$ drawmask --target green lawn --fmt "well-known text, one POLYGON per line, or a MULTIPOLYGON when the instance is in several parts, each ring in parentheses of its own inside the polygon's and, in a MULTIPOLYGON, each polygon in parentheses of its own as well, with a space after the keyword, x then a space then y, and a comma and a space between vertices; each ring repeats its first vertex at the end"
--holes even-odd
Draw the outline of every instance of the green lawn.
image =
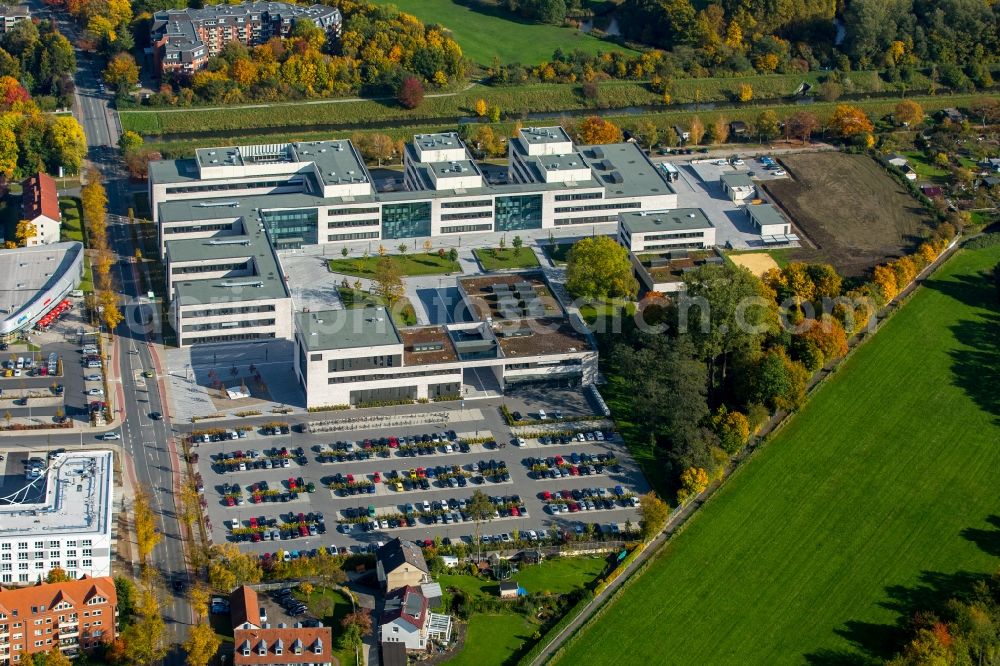
POLYGON ((515 62, 534 64, 550 60, 555 50, 560 47, 567 53, 578 49, 590 53, 616 51, 634 52, 610 42, 604 41, 571 28, 544 24, 527 23, 499 8, 484 6, 474 1, 459 3, 452 0, 394 0, 390 3, 379 0, 379 4, 393 4, 403 11, 415 15, 426 23, 438 23, 450 30, 466 55, 481 65, 489 65, 496 55, 504 62, 515 62))
MULTIPOLYGON (((339 287, 338 292, 346 308, 359 308, 377 306, 385 306, 385 300, 367 292, 349 288, 339 287)), ((404 296, 400 300, 392 314, 396 324, 401 327, 414 326, 417 322, 415 313, 409 300, 404 296)))
MULTIPOLYGON (((440 274, 462 271, 457 261, 452 261, 446 257, 442 258, 435 253, 419 253, 402 255, 386 255, 396 266, 401 275, 408 276, 440 274)), ((367 257, 352 257, 341 259, 331 259, 328 263, 329 271, 355 277, 371 279, 375 276, 376 266, 381 257, 376 255, 367 257)))
POLYGON ((908 159, 910 165, 917 174, 919 179, 928 180, 936 182, 944 182, 950 177, 950 173, 945 169, 938 166, 921 151, 908 151, 901 154, 908 159))
POLYGON ((73 197, 60 197, 59 201, 59 205, 62 216, 62 221, 60 229, 61 241, 73 241, 84 242, 82 223, 82 215, 81 204, 79 198, 73 197))
POLYGON ((339 637, 342 632, 341 620, 353 611, 350 599, 343 593, 337 590, 324 587, 317 587, 309 599, 296 588, 294 595, 301 600, 306 602, 313 614, 319 616, 312 610, 316 608, 320 599, 328 599, 332 605, 332 613, 320 618, 324 625, 333 628, 334 644, 334 655, 338 660, 341 666, 353 666, 356 662, 354 650, 339 650, 340 645, 339 637))
POLYGON ((558 664, 620 664, 623 644, 632 662, 690 664, 862 664, 885 658, 900 646, 893 639, 896 622, 960 585, 969 590, 968 575, 994 572, 1000 564, 996 473, 1000 466, 1000 411, 996 390, 1000 383, 999 310, 995 292, 981 274, 1000 260, 1000 247, 963 252, 948 262, 874 338, 860 348, 812 398, 805 408, 703 508, 643 575, 559 657, 558 664))
POLYGON ((501 666, 519 650, 525 642, 530 641, 537 628, 523 616, 511 613, 474 615, 470 620, 464 647, 455 657, 445 663, 454 666, 501 666))
POLYGON ((600 556, 584 556, 582 557, 559 557, 547 560, 536 566, 522 566, 520 571, 512 577, 529 593, 543 593, 564 594, 583 587, 593 581, 605 569, 606 561, 600 556))
POLYGON ((93 272, 89 256, 84 255, 84 270, 83 277, 79 286, 79 289, 85 293, 94 291, 93 272))
POLYGON ((512 248, 506 248, 502 250, 498 248, 475 249, 474 253, 485 271, 534 268, 539 265, 536 255, 532 250, 522 247, 518 253, 512 248))
POLYGON ((559 265, 567 263, 567 256, 569 251, 572 247, 573 243, 563 243, 552 245, 546 243, 542 245, 546 254, 554 264, 559 265))

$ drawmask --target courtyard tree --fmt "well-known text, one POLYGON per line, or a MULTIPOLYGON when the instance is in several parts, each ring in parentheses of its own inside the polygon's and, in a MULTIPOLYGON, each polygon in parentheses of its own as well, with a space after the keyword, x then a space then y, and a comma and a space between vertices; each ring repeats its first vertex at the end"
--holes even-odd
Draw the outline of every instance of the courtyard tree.
POLYGON ((377 262, 373 279, 374 293, 385 301, 386 305, 391 309, 405 293, 405 289, 401 274, 394 261, 388 257, 383 256, 377 262))
POLYGON ((523 239, 519 235, 515 235, 512 240, 512 246, 514 250, 514 255, 518 256, 523 246, 523 239))
POLYGON ((456 262, 458 258, 458 251, 454 248, 450 248, 448 251, 448 257, 451 262, 456 262))
POLYGON ((601 235, 584 238, 573 245, 567 256, 567 276, 566 287, 575 296, 591 300, 613 297, 634 299, 638 292, 638 283, 634 277, 631 263, 627 251, 610 237, 601 235))

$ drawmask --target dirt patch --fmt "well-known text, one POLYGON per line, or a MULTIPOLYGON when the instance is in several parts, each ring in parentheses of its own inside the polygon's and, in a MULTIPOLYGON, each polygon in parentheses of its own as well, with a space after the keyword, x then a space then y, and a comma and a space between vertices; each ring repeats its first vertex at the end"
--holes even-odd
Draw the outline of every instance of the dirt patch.
POLYGON ((793 255, 796 260, 829 262, 846 276, 862 275, 879 263, 912 250, 932 224, 932 218, 904 187, 887 175, 876 162, 867 156, 838 153, 804 153, 779 157, 791 177, 762 183, 764 188, 792 219, 798 229, 816 248, 804 248, 793 255))
POLYGON ((772 268, 779 268, 777 263, 768 253, 752 253, 750 254, 729 254, 729 259, 735 264, 747 268, 750 272, 759 277, 772 268))

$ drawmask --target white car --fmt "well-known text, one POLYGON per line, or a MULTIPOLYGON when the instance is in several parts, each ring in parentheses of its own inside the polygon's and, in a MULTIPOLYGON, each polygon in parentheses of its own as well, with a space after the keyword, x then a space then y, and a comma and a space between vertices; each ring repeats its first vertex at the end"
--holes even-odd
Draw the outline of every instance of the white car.
POLYGON ((714 165, 719 166, 727 166, 729 163, 724 159, 718 159, 713 162, 714 165))
POLYGON ((424 512, 428 512, 431 510, 431 506, 429 502, 430 501, 425 500, 422 504, 422 509, 424 512))
POLYGON ((741 159, 737 158, 737 159, 733 160, 732 165, 735 166, 743 166, 745 162, 741 159))
POLYGON ((102 440, 109 441, 119 440, 122 438, 118 432, 106 432, 101 437, 102 440))
POLYGON ((91 374, 86 376, 85 375, 85 380, 88 381, 102 381, 103 377, 99 374, 91 374))
POLYGON ((786 175, 786 171, 782 169, 778 169, 771 172, 775 176, 784 176, 786 175))
POLYGON ((105 394, 103 388, 92 388, 87 390, 87 395, 94 396, 101 396, 105 394))

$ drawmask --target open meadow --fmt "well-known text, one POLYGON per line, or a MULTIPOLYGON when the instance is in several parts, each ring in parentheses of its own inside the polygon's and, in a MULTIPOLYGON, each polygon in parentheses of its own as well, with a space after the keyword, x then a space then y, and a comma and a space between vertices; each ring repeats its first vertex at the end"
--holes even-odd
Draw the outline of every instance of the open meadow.
POLYGON ((1000 459, 1000 337, 1000 311, 995 290, 984 274, 1000 261, 1000 246, 984 250, 964 250, 947 262, 873 338, 861 346, 769 443, 736 473, 630 586, 569 644, 554 662, 560 664, 619 664, 628 645, 628 663, 693 664, 863 664, 886 658, 900 648, 899 623, 919 608, 927 608, 1000 566, 1000 496, 995 492, 1000 459))
POLYGON ((922 240, 922 233, 930 229, 931 216, 905 188, 893 179, 869 156, 838 153, 802 153, 780 157, 791 178, 767 181, 762 186, 788 212, 796 226, 817 248, 796 253, 796 259, 828 262, 846 276, 861 275, 878 263, 912 250, 922 240))

